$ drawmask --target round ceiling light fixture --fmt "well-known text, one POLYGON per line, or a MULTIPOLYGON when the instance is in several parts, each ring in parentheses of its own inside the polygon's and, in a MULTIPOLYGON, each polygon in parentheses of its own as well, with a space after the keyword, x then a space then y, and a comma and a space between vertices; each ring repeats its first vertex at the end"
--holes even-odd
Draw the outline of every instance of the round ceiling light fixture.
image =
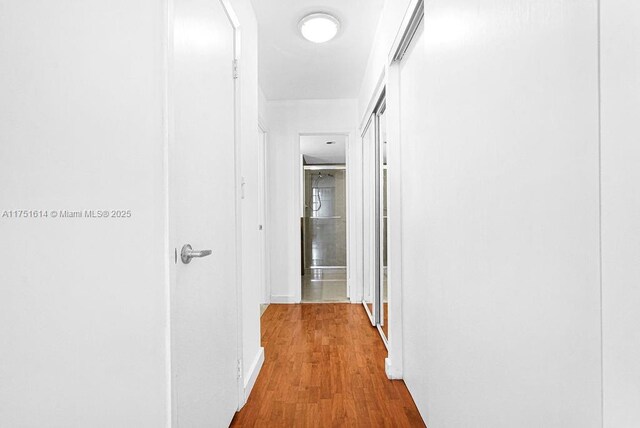
POLYGON ((340 28, 340 23, 338 19, 327 13, 319 12, 321 13, 313 13, 306 16, 299 22, 299 29, 303 37, 308 40, 315 43, 324 43, 329 41, 336 36, 340 28))

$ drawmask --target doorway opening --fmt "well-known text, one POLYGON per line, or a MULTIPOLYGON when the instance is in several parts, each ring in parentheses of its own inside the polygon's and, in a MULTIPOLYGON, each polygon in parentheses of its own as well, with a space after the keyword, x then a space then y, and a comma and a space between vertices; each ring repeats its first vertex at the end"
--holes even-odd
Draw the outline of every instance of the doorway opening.
POLYGON ((302 203, 300 228, 301 234, 301 291, 302 303, 326 303, 349 302, 347 264, 347 184, 346 155, 347 135, 334 134, 300 135, 301 199, 302 203))

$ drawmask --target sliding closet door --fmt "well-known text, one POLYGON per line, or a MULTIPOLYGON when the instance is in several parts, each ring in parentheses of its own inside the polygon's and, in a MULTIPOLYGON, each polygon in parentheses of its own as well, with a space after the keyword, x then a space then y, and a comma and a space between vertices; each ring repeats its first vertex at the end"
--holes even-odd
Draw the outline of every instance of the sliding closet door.
POLYGON ((377 220, 376 227, 378 246, 378 256, 376 266, 378 307, 379 313, 377 320, 377 324, 385 342, 389 340, 388 330, 388 289, 387 270, 388 248, 387 244, 388 240, 387 231, 387 185, 388 181, 387 176, 388 172, 387 163, 387 141, 386 110, 386 101, 383 100, 376 114, 377 132, 377 139, 376 143, 377 151, 377 160, 376 158, 377 172, 376 183, 379 185, 376 193, 377 220))
POLYGON ((364 276, 363 303, 373 325, 377 327, 386 343, 388 334, 386 314, 387 292, 387 242, 386 203, 387 199, 386 134, 385 97, 384 90, 363 133, 363 212, 364 276))
POLYGON ((363 217, 362 221, 363 231, 363 304, 371 321, 372 325, 376 325, 377 315, 378 310, 376 306, 376 272, 375 268, 376 256, 376 229, 375 212, 372 208, 375 206, 376 196, 376 183, 375 179, 376 175, 375 161, 376 157, 376 135, 375 116, 373 115, 366 127, 362 136, 363 184, 363 217))

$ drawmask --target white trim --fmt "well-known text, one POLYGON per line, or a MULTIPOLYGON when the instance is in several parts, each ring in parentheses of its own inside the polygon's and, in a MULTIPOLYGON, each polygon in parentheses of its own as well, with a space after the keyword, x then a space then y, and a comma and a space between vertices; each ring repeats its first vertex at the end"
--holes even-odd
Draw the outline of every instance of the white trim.
POLYGON ((363 306, 367 315, 368 315, 370 322, 373 327, 376 327, 376 324, 373 313, 370 310, 368 306, 368 302, 366 302, 365 303, 364 298, 361 303, 363 306))
POLYGON ((299 159, 299 180, 300 185, 299 192, 299 208, 300 210, 298 216, 300 218, 304 218, 305 212, 305 174, 304 155, 300 152, 299 159))
POLYGON ((403 379, 403 338, 402 273, 402 177, 400 119, 400 74, 399 63, 389 66, 388 73, 388 81, 386 97, 387 107, 387 164, 389 169, 387 187, 388 191, 387 198, 387 234, 388 238, 387 247, 387 274, 388 286, 387 291, 388 309, 388 355, 391 367, 387 372, 390 379, 403 379))
POLYGON ((304 225, 305 203, 305 181, 304 156, 300 150, 300 136, 298 134, 296 144, 297 149, 295 152, 299 155, 298 172, 298 178, 297 182, 298 186, 297 201, 298 203, 296 221, 295 219, 296 233, 297 238, 295 248, 298 256, 296 259, 295 270, 297 273, 295 282, 296 286, 295 293, 296 303, 302 303, 302 279, 301 268, 304 269, 304 255, 301 247, 303 243, 302 238, 302 228, 304 225))
MULTIPOLYGON (((384 142, 380 133, 381 129, 381 117, 385 114, 385 124, 387 115, 386 102, 386 94, 385 92, 377 106, 375 115, 376 117, 376 157, 375 174, 377 179, 376 184, 375 206, 376 246, 378 251, 376 255, 375 266, 376 295, 377 327, 387 350, 389 349, 388 339, 382 328, 382 324, 384 321, 384 305, 383 292, 385 272, 384 259, 384 250, 385 244, 388 248, 388 227, 384 229, 384 220, 383 205, 384 193, 388 193, 388 180, 385 184, 384 174, 385 170, 388 171, 388 165, 384 165, 384 142)), ((387 209, 388 207, 388 197, 387 199, 387 209)))
POLYGON ((347 227, 349 239, 348 244, 348 252, 347 275, 349 287, 349 298, 352 303, 360 303, 362 300, 362 251, 361 247, 362 229, 361 217, 362 209, 362 142, 357 130, 349 137, 347 149, 347 155, 346 159, 347 165, 348 201, 348 218, 347 227))
POLYGON ((260 130, 266 134, 269 132, 266 120, 260 115, 258 115, 258 126, 260 130))
MULTIPOLYGON (((375 301, 375 295, 371 295, 371 281, 375 274, 373 266, 373 260, 375 253, 375 245, 372 238, 375 232, 375 227, 372 215, 372 211, 375 205, 373 198, 375 193, 371 186, 372 170, 371 146, 365 145, 365 137, 370 131, 374 131, 374 142, 376 139, 376 120, 374 112, 376 106, 380 98, 372 100, 373 109, 362 128, 360 137, 361 145, 361 192, 362 196, 361 205, 361 224, 362 234, 361 238, 362 248, 362 288, 361 301, 373 327, 376 325, 376 312, 374 303, 375 301), (371 303, 373 307, 373 311, 368 308, 367 303, 371 303), (368 295, 370 302, 365 301, 368 295), (369 282, 365 282, 365 278, 368 278, 369 282)), ((376 88, 376 94, 382 94, 382 88, 376 88)))
MULTIPOLYGON (((302 297, 302 281, 301 268, 303 259, 301 249, 301 227, 300 223, 301 215, 301 205, 304 213, 303 201, 301 197, 303 190, 304 176, 304 172, 302 168, 303 162, 303 156, 300 150, 300 133, 295 134, 295 140, 293 153, 295 157, 293 161, 295 166, 296 175, 291 184, 292 188, 292 194, 294 198, 293 209, 293 217, 290 225, 288 226, 293 228, 291 236, 296 236, 293 248, 295 249, 292 254, 292 266, 288 273, 290 276, 290 284, 294 284, 294 301, 290 302, 286 301, 281 303, 301 303, 302 297)), ((272 294, 272 303, 275 297, 272 294)))
MULTIPOLYGON (((389 345, 388 340, 382 328, 382 326, 381 324, 377 324, 376 327, 381 337, 387 351, 389 350, 389 345)), ((385 363, 386 361, 388 359, 385 359, 385 363)))
MULTIPOLYGON (((422 7, 424 10, 424 0, 411 0, 408 6, 402 21, 399 27, 392 45, 388 54, 388 64, 392 64, 395 60, 396 55, 400 46, 404 41, 406 35, 409 28, 414 22, 414 16, 418 8, 422 7)), ((412 33, 411 37, 413 37, 412 33)))
POLYGON ((351 302, 358 304, 362 302, 363 298, 363 277, 364 273, 363 266, 363 225, 362 221, 363 217, 363 163, 362 138, 357 130, 350 146, 349 167, 347 172, 351 188, 350 201, 352 208, 349 221, 353 227, 350 233, 352 238, 351 247, 353 251, 351 258, 351 265, 348 271, 351 292, 350 297, 351 302))
POLYGON ((350 273, 349 266, 351 265, 350 260, 352 252, 351 245, 351 237, 352 219, 351 215, 352 211, 352 207, 351 202, 352 192, 350 184, 350 177, 348 168, 350 156, 349 157, 350 147, 350 136, 347 136, 347 139, 345 143, 345 163, 344 167, 345 183, 345 204, 346 226, 345 230, 346 236, 346 255, 345 253, 346 261, 346 297, 350 300, 352 295, 350 283, 350 273))
MULTIPOLYGON (((236 199, 235 210, 236 214, 234 227, 236 232, 236 285, 237 311, 237 360, 242 362, 243 356, 243 315, 242 308, 243 304, 242 293, 243 276, 242 275, 242 195, 241 158, 242 139, 241 124, 241 92, 243 77, 243 73, 240 72, 238 78, 234 79, 235 152, 234 157, 235 183, 236 199)), ((240 22, 229 0, 219 0, 234 30, 234 58, 238 63, 241 68, 240 60, 241 56, 241 29, 240 22)), ((238 378, 238 410, 244 403, 243 373, 238 378)))
POLYGON ((258 179, 260 183, 260 200, 257 202, 261 205, 262 217, 260 220, 262 225, 261 236, 261 246, 260 250, 263 264, 261 274, 261 289, 262 295, 261 300, 263 304, 270 304, 271 287, 270 274, 271 269, 270 265, 269 242, 270 231, 268 226, 269 222, 269 206, 268 202, 269 198, 268 179, 268 134, 264 125, 259 117, 258 124, 259 137, 261 135, 259 151, 259 164, 258 169, 262 174, 258 179))
POLYGON ((387 378, 393 380, 402 379, 402 372, 397 370, 397 368, 393 365, 393 361, 389 358, 385 358, 385 372, 387 376, 387 378))
POLYGON ((249 370, 246 374, 247 375, 243 374, 244 379, 245 378, 243 390, 243 401, 241 404, 240 408, 246 404, 252 390, 263 365, 265 358, 264 348, 260 347, 253 361, 249 370))
MULTIPOLYGON (((382 317, 381 310, 383 306, 381 301, 382 297, 383 260, 382 259, 383 250, 382 245, 382 224, 381 201, 382 191, 381 187, 382 179, 382 170, 381 166, 382 160, 382 142, 380 118, 386 104, 386 98, 383 94, 376 105, 375 116, 375 134, 374 159, 373 173, 375 180, 373 188, 374 194, 372 199, 373 205, 373 223, 374 229, 373 233, 374 249, 373 266, 375 290, 374 300, 375 304, 374 308, 377 329, 381 332, 380 325, 382 317)), ((387 347, 386 338, 385 337, 383 341, 387 347)))
POLYGON ((235 59, 239 59, 241 54, 240 33, 240 29, 241 27, 240 22, 231 4, 230 0, 218 0, 220 1, 227 16, 235 31, 235 59))
POLYGON ((377 105, 381 98, 382 94, 385 89, 387 83, 386 75, 387 71, 385 66, 382 70, 379 77, 375 87, 374 91, 367 107, 360 121, 360 126, 359 130, 361 136, 364 136, 365 131, 377 105))
POLYGON ((172 238, 175 234, 175 226, 171 216, 170 172, 170 160, 171 142, 173 138, 171 119, 171 106, 173 102, 173 97, 171 81, 171 65, 173 61, 174 5, 173 0, 168 0, 164 9, 166 30, 163 48, 163 74, 164 96, 163 117, 164 137, 163 146, 164 232, 165 265, 164 269, 165 283, 164 293, 165 297, 165 354, 166 398, 167 402, 165 418, 167 426, 173 426, 177 403, 172 378, 173 373, 172 342, 173 338, 172 331, 172 291, 176 280, 175 271, 172 267, 172 255, 173 251, 172 238))

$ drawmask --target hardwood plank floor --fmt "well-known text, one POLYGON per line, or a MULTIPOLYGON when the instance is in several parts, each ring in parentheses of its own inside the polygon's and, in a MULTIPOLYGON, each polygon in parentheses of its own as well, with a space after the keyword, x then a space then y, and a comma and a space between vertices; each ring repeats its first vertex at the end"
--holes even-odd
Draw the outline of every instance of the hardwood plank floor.
POLYGON ((262 342, 265 349, 265 362, 247 404, 236 415, 230 426, 238 427, 425 427, 424 423, 403 381, 389 381, 384 370, 386 350, 376 329, 372 327, 361 305, 339 304, 275 305, 271 304, 262 317, 262 342))

